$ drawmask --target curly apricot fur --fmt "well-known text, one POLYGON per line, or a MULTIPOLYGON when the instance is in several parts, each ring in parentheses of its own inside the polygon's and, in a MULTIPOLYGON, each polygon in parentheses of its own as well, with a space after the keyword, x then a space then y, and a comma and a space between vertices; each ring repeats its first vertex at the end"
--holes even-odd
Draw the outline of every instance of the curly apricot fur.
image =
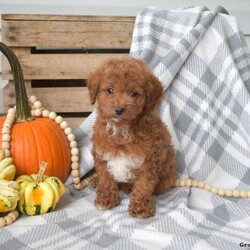
POLYGON ((165 125, 155 112, 155 108, 159 103, 163 94, 163 89, 161 83, 153 74, 149 68, 143 61, 132 58, 124 59, 111 59, 102 64, 90 77, 88 81, 88 85, 90 97, 92 104, 98 101, 98 110, 99 114, 94 127, 94 131, 92 139, 93 143, 93 149, 92 151, 95 162, 95 167, 99 177, 96 188, 97 195, 95 203, 98 208, 105 209, 109 209, 119 204, 120 200, 119 193, 119 187, 130 193, 130 202, 128 210, 131 216, 139 218, 146 218, 155 215, 155 196, 163 193, 170 189, 176 178, 176 169, 175 152, 171 142, 171 137, 165 125), (118 183, 116 175, 112 171, 118 171, 121 166, 118 164, 114 169, 114 159, 124 165, 130 162, 136 166, 128 170, 132 172, 130 176, 124 183, 118 183))

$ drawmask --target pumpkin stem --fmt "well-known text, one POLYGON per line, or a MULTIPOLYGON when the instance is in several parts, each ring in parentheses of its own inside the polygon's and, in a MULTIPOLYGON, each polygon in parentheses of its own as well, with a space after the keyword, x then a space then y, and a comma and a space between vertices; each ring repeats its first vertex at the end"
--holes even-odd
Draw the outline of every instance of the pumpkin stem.
POLYGON ((31 115, 29 104, 27 96, 24 82, 23 73, 20 63, 17 57, 11 49, 7 46, 4 43, 0 42, 0 51, 5 55, 8 60, 10 64, 13 75, 14 84, 15 88, 16 106, 16 121, 20 122, 32 120, 33 118, 31 115))
POLYGON ((48 164, 49 163, 42 161, 44 162, 41 162, 39 166, 39 170, 37 175, 36 184, 38 184, 42 182, 43 180, 44 175, 46 168, 48 164))

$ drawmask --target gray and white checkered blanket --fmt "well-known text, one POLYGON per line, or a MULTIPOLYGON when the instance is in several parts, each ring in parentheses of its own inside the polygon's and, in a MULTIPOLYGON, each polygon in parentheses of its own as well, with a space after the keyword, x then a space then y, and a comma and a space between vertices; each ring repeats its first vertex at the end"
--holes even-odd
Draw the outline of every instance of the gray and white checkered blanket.
MULTIPOLYGON (((243 189, 250 190, 250 56, 242 34, 235 18, 229 15, 221 7, 210 11, 203 7, 174 10, 147 9, 137 15, 131 49, 131 55, 145 60, 151 67, 162 82, 165 88, 164 98, 158 110, 173 136, 173 141, 177 150, 178 172, 181 178, 199 179, 214 186, 229 189, 243 189)), ((169 192, 157 198, 157 212, 155 217, 141 220, 132 218, 127 213, 129 197, 123 193, 121 205, 107 211, 96 210, 93 204, 95 192, 91 186, 81 191, 73 190, 70 177, 67 181, 68 189, 56 211, 42 216, 29 217, 23 216, 16 222, 0 231, 0 249, 104 249, 177 249, 220 249, 224 250, 246 249, 250 241, 250 199, 239 199, 220 197, 207 191, 196 188, 174 188, 169 192)), ((90 138, 96 115, 94 111, 76 132, 81 150, 81 172, 82 176, 93 167, 90 138)))

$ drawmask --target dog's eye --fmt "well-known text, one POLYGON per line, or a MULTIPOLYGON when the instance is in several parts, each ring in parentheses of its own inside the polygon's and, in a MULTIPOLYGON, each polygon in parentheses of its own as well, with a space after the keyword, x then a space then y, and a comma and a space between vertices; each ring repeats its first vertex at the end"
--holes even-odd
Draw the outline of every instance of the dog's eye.
POLYGON ((134 98, 138 96, 139 94, 137 92, 133 91, 129 94, 131 95, 129 96, 134 98))
POLYGON ((109 94, 112 94, 114 90, 112 89, 114 88, 109 88, 105 91, 109 94))

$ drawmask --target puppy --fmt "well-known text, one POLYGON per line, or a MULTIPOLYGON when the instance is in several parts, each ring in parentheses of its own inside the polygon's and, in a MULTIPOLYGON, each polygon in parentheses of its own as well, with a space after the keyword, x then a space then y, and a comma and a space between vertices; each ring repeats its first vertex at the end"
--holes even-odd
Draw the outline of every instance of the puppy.
POLYGON ((96 184, 96 193, 95 206, 99 209, 109 209, 119 204, 120 200, 119 191, 119 186, 130 193, 130 202, 128 210, 131 216, 139 218, 146 218, 155 215, 155 196, 166 192, 174 183, 176 179, 176 169, 175 152, 171 142, 171 137, 165 125, 157 115, 155 109, 163 94, 163 89, 161 84, 144 62, 140 60, 132 58, 125 59, 110 59, 103 64, 94 72, 90 76, 88 82, 89 93, 92 105, 98 101, 98 116, 94 128, 94 132, 92 137, 93 147, 92 152, 95 164, 95 168, 98 175, 98 180, 96 184))

